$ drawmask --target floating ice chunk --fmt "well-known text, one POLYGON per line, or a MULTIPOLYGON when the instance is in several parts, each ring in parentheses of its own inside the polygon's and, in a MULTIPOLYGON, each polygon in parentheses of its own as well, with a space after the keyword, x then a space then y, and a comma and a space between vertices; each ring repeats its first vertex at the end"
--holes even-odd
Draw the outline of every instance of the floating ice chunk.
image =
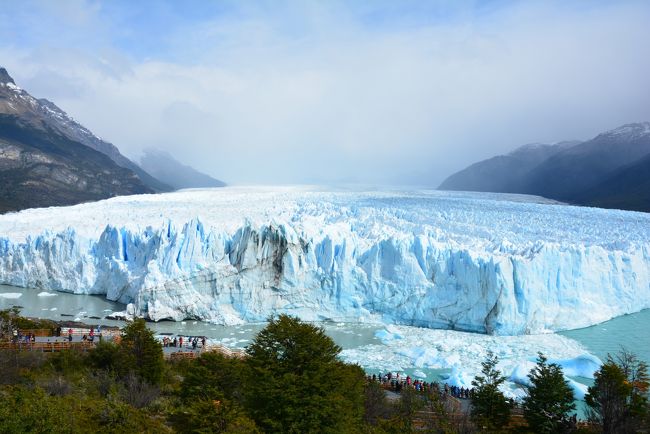
POLYGON ((401 336, 394 334, 390 332, 386 329, 382 329, 375 332, 375 337, 379 339, 384 343, 388 341, 401 338, 401 336))
POLYGON ((37 296, 42 297, 48 297, 57 296, 58 294, 53 293, 45 291, 38 293, 37 296))
POLYGON ((588 387, 587 386, 569 378, 564 378, 568 381, 569 385, 573 391, 574 393, 574 398, 578 400, 584 400, 584 398, 588 391, 588 387))
POLYGON ((415 370, 413 375, 419 378, 426 378, 427 376, 428 375, 420 370, 415 370))
POLYGON ((123 311, 118 311, 116 312, 112 312, 106 315, 107 320, 108 319, 115 320, 129 320, 133 318, 132 316, 127 313, 129 312, 123 311))
POLYGON ((529 361, 525 361, 515 366, 513 370, 508 379, 512 382, 521 385, 528 387, 532 385, 528 376, 531 370, 535 367, 535 363, 529 361))
POLYGON ((589 378, 594 378, 594 374, 602 365, 602 361, 596 356, 589 354, 583 354, 583 355, 570 359, 563 359, 557 360, 549 359, 549 363, 555 363, 561 366, 565 375, 576 377, 574 376, 589 378))
POLYGON ((451 373, 446 375, 447 378, 443 381, 447 384, 451 386, 470 388, 472 387, 472 381, 474 380, 474 376, 461 371, 458 368, 454 367, 451 373))
POLYGON ((22 295, 22 293, 0 293, 0 298, 11 299, 17 299, 21 297, 22 295))

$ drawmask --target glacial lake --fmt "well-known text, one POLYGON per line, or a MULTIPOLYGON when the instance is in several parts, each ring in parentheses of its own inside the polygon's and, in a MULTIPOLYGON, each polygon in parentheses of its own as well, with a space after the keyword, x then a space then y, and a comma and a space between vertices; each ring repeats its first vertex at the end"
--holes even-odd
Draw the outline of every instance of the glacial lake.
MULTIPOLYGON (((533 360, 540 349, 551 359, 570 359, 586 352, 604 360, 608 353, 615 353, 623 346, 650 364, 650 309, 638 313, 625 315, 591 327, 545 335, 510 337, 487 336, 477 334, 403 326, 393 327, 377 324, 320 323, 328 334, 343 348, 342 357, 346 361, 358 363, 371 373, 392 370, 431 380, 443 379, 455 374, 458 381, 470 382, 470 374, 478 369, 487 349, 494 351, 501 359, 510 362, 502 368, 508 376, 513 368, 524 362, 533 360), (467 373, 455 372, 467 368, 467 373)), ((124 310, 124 305, 106 300, 103 296, 79 295, 57 292, 45 292, 38 290, 0 285, 0 310, 20 305, 22 315, 57 320, 74 320, 94 324, 123 326, 123 322, 103 318, 111 312, 124 310)), ((248 324, 233 326, 222 326, 199 321, 188 320, 181 322, 164 321, 148 325, 158 333, 188 336, 207 336, 211 341, 233 348, 245 348, 264 324, 248 324)), ((572 377, 577 383, 589 385, 590 381, 586 378, 572 377)))

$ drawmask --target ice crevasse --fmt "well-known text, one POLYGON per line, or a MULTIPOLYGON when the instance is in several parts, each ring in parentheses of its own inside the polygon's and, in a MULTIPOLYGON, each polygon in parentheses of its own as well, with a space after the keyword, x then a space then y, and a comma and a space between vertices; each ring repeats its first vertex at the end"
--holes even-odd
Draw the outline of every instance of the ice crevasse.
POLYGON ((265 320, 270 314, 289 313, 309 321, 372 321, 508 335, 545 332, 583 327, 650 306, 650 219, 647 214, 538 203, 531 197, 434 192, 325 191, 321 189, 298 188, 270 189, 235 188, 219 190, 198 190, 151 196, 135 196, 70 207, 30 210, 0 217, 0 283, 37 289, 96 294, 127 304, 128 312, 154 320, 194 318, 226 324, 265 320))

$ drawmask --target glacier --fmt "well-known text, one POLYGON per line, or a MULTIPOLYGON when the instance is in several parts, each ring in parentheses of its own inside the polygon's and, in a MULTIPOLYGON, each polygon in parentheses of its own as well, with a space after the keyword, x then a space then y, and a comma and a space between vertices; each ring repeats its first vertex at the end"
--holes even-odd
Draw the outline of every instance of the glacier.
POLYGON ((533 334, 583 327, 650 307, 650 214, 569 206, 530 196, 421 190, 386 190, 309 186, 276 186, 186 190, 163 194, 120 197, 75 206, 25 210, 0 216, 0 284, 82 294, 104 294, 108 299, 127 304, 127 313, 155 320, 193 318, 224 324, 264 321, 271 314, 288 313, 309 321, 378 322, 503 335, 533 334))

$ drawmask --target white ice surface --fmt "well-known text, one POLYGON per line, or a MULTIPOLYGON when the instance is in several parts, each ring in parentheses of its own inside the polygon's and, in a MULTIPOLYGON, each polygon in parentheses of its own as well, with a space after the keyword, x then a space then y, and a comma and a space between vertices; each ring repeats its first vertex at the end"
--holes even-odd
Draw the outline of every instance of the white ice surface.
MULTIPOLYGON (((389 326, 391 330, 379 330, 374 335, 381 340, 381 344, 371 344, 352 349, 342 350, 341 358, 350 363, 358 363, 370 371, 385 372, 389 371, 398 372, 415 368, 417 372, 423 373, 421 369, 452 370, 446 375, 445 383, 459 387, 472 387, 471 382, 481 370, 481 364, 486 358, 488 351, 492 351, 499 359, 497 367, 506 377, 507 381, 502 389, 507 395, 516 399, 524 395, 521 386, 530 385, 528 375, 535 364, 535 356, 539 351, 549 357, 549 363, 556 363, 562 366, 565 376, 593 378, 593 373, 603 364, 598 358, 588 353, 584 347, 576 341, 560 335, 554 334, 507 336, 495 336, 446 330, 435 330, 404 326, 389 326)), ((578 399, 583 399, 587 387, 573 379, 567 378, 578 399)))
POLYGON ((544 200, 528 196, 428 191, 360 191, 312 187, 239 187, 123 197, 69 207, 34 209, 0 216, 0 283, 78 293, 106 294, 109 299, 131 304, 132 312, 155 320, 197 318, 225 324, 265 320, 270 314, 284 312, 309 320, 382 322, 503 334, 534 333, 583 327, 650 306, 650 214, 540 203, 544 200))
POLYGON ((11 299, 17 299, 21 297, 23 295, 20 293, 0 293, 0 298, 11 299))

